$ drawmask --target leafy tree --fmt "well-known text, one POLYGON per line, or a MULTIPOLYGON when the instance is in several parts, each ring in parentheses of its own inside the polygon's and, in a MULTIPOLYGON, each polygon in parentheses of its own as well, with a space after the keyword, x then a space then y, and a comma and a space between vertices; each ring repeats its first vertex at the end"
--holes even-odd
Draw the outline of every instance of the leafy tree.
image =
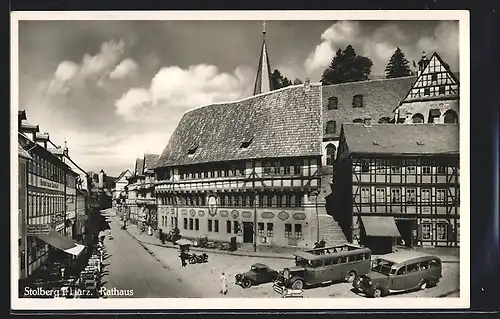
POLYGON ((357 55, 354 49, 350 44, 342 51, 341 49, 337 50, 336 54, 328 68, 323 73, 321 81, 323 85, 338 84, 340 83, 353 82, 368 80, 373 62, 367 57, 357 55))
POLYGON ((279 70, 275 69, 271 75, 271 86, 272 90, 276 90, 285 87, 292 85, 292 82, 287 78, 283 76, 279 70))
POLYGON ((293 82, 294 86, 295 85, 303 84, 303 81, 298 78, 296 78, 293 82))
POLYGON ((391 57, 385 70, 386 78, 395 78, 413 75, 413 73, 409 66, 409 62, 406 58, 405 55, 398 46, 394 53, 391 57))

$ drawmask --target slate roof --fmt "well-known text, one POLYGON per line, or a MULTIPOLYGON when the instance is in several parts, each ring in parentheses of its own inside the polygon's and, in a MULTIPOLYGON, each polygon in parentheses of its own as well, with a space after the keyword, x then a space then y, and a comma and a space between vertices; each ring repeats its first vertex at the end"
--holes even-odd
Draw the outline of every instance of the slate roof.
POLYGON ((154 165, 158 159, 160 155, 158 154, 145 154, 144 157, 144 172, 146 172, 154 167, 154 165))
POLYGON ((144 159, 142 158, 137 158, 136 161, 134 174, 137 175, 143 175, 144 171, 144 159))
MULTIPOLYGON (((326 125, 328 121, 336 121, 337 133, 325 136, 334 138, 339 137, 340 132, 340 128, 343 123, 351 123, 356 119, 372 118, 372 123, 377 123, 383 116, 394 120, 394 111, 399 107, 400 103, 406 96, 417 79, 417 76, 405 77, 353 82, 323 86, 322 91, 323 115, 323 131, 326 132, 326 125), (359 94, 363 95, 363 107, 354 108, 352 104, 354 96, 359 94), (338 109, 328 110, 329 97, 337 97, 338 101, 338 109)), ((459 71, 452 74, 459 80, 459 71)))
POLYGON ((28 152, 18 143, 18 156, 21 157, 28 159, 32 159, 32 158, 28 152))
POLYGON ((374 124, 369 127, 362 124, 350 124, 343 124, 344 135, 350 153, 396 154, 459 154, 459 124, 374 124))
POLYGON ((64 153, 63 149, 61 148, 48 148, 49 151, 55 155, 63 155, 64 153))
POLYGON ((360 119, 371 118, 372 122, 376 123, 383 117, 394 118, 393 110, 406 95, 417 78, 415 76, 390 79, 386 79, 355 82, 323 86, 323 94, 322 92, 324 131, 328 121, 336 121, 337 127, 337 133, 327 135, 330 137, 338 137, 340 132, 341 123, 352 123, 354 119, 360 119), (353 108, 353 97, 359 94, 363 95, 363 107, 353 108), (335 96, 338 100, 338 109, 328 110, 329 98, 335 96))
POLYGON ((186 112, 170 139, 155 167, 175 166, 246 159, 291 157, 302 156, 321 156, 321 85, 312 83, 307 91, 303 85, 291 86, 238 101, 208 105, 186 112), (239 148, 244 140, 252 140, 247 148, 239 148), (193 155, 188 154, 188 149, 196 149, 193 155))
POLYGON ((21 128, 18 129, 21 130, 27 130, 32 131, 39 132, 39 125, 35 125, 27 123, 26 120, 23 120, 21 124, 21 128))

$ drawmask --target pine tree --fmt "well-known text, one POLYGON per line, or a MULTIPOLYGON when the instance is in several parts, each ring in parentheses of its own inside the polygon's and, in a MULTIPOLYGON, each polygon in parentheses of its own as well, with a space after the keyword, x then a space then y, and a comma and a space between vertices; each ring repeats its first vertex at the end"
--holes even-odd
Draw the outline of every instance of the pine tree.
POLYGON ((354 49, 350 44, 344 50, 338 49, 330 65, 323 73, 321 81, 323 85, 337 84, 339 83, 354 82, 368 80, 371 72, 371 67, 373 66, 373 62, 367 57, 357 55, 354 49))
POLYGON ((271 84, 272 90, 276 90, 285 87, 292 85, 292 83, 288 78, 284 77, 278 69, 275 69, 271 74, 271 84))
POLYGON ((414 75, 409 66, 409 62, 406 58, 405 55, 398 46, 394 53, 391 57, 387 66, 385 70, 386 78, 395 78, 409 76, 414 75))

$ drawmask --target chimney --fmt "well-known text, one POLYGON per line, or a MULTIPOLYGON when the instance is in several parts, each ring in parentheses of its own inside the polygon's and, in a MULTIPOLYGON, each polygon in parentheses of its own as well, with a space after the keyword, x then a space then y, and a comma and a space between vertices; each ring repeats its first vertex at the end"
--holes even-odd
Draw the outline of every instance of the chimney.
POLYGON ((310 78, 306 78, 304 82, 304 89, 306 92, 310 90, 310 78))
POLYGON ((425 68, 427 66, 428 62, 425 51, 424 51, 420 61, 418 63, 418 67, 417 76, 420 76, 422 72, 425 68))
POLYGON ((364 121, 364 126, 367 127, 371 127, 372 125, 372 119, 370 118, 365 118, 364 121))
POLYGON ((64 145, 63 154, 64 156, 69 157, 69 151, 67 146, 67 142, 65 139, 64 143, 65 147, 64 145))

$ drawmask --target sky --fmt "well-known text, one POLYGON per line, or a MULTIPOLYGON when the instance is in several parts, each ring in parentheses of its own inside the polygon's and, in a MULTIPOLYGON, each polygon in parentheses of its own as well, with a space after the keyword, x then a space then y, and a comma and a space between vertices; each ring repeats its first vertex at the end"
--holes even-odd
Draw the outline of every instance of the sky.
MULTIPOLYGON (((70 157, 87 171, 104 171, 111 176, 117 176, 126 169, 132 170, 136 159, 146 153, 161 154, 180 119, 187 110, 206 104, 236 100, 250 96, 254 85, 262 41, 262 21, 19 21, 19 110, 26 110, 28 123, 40 125, 40 131, 49 133, 52 141, 61 146, 66 139, 70 157)), ((310 78, 312 82, 318 82, 338 49, 351 44, 357 53, 368 57, 373 61, 372 78, 382 77, 389 58, 399 45, 410 61, 418 61, 424 50, 429 58, 433 51, 439 53, 454 72, 459 70, 458 21, 309 21, 266 21, 266 40, 271 68, 276 69, 291 80, 310 78)))

